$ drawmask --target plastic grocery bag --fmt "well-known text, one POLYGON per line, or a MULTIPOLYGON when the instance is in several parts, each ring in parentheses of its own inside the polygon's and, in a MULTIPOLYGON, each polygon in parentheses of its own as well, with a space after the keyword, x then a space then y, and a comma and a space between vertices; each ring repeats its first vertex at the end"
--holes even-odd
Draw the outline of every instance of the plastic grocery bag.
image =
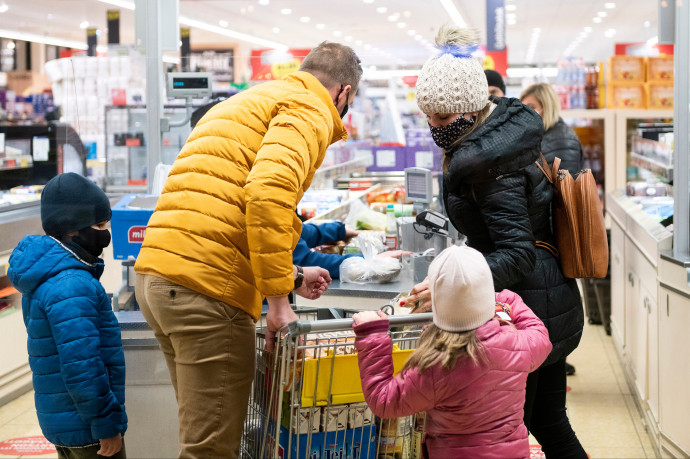
POLYGON ((400 260, 393 258, 383 258, 377 257, 378 252, 376 243, 373 236, 366 234, 360 234, 357 239, 362 251, 363 257, 351 257, 345 260, 340 266, 340 282, 350 282, 362 284, 371 283, 383 283, 392 281, 397 277, 401 270, 402 266, 400 260))
POLYGON ((350 211, 345 222, 346 226, 360 230, 372 230, 385 231, 386 215, 382 213, 372 210, 366 205, 358 200, 354 200, 350 206, 350 211))

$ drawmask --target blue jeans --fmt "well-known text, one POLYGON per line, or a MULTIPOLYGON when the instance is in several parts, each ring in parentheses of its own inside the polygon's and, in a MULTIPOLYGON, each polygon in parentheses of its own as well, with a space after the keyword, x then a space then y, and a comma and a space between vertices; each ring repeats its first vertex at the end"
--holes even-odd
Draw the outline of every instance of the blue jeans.
POLYGON ((528 376, 526 387, 525 418, 525 424, 530 432, 542 446, 542 450, 547 458, 570 459, 587 459, 587 455, 579 441, 569 422, 566 411, 566 378, 565 357, 555 363, 538 369, 528 376))

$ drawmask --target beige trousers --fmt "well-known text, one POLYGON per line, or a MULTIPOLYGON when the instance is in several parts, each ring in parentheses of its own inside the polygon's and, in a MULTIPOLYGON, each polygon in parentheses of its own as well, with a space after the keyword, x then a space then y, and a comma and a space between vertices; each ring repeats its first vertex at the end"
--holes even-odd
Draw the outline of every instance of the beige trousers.
POLYGON ((180 428, 179 438, 181 446, 180 458, 237 458, 254 374, 255 348, 255 324, 251 316, 242 310, 156 276, 137 274, 135 294, 143 315, 153 330, 165 357, 178 403, 180 428))

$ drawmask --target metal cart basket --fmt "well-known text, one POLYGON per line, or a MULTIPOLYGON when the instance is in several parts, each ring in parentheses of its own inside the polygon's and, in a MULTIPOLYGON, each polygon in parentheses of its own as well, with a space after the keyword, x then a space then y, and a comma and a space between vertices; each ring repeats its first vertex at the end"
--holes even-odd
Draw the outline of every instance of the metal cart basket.
MULTIPOLYGON (((299 320, 285 327, 283 336, 276 336, 275 352, 265 352, 265 328, 258 328, 256 336, 257 364, 241 446, 241 457, 250 459, 271 458, 312 459, 331 458, 347 459, 394 458, 398 459, 419 457, 424 420, 424 413, 397 419, 383 420, 377 418, 371 413, 364 400, 354 344, 355 340, 351 318, 317 320, 317 308, 296 310, 299 320)), ((432 314, 427 313, 390 317, 390 334, 393 340, 393 360, 396 374, 402 367, 417 343, 423 326, 431 322, 432 314)))

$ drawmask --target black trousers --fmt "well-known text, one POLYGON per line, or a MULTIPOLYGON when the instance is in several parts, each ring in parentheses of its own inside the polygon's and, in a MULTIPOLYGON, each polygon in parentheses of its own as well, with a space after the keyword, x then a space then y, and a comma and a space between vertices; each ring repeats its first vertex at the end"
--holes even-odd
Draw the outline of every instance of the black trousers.
POLYGON ((525 418, 525 424, 530 432, 542 446, 542 450, 547 458, 570 459, 587 459, 587 455, 579 441, 569 422, 566 411, 566 382, 565 357, 555 363, 538 369, 528 376, 526 387, 525 418))

